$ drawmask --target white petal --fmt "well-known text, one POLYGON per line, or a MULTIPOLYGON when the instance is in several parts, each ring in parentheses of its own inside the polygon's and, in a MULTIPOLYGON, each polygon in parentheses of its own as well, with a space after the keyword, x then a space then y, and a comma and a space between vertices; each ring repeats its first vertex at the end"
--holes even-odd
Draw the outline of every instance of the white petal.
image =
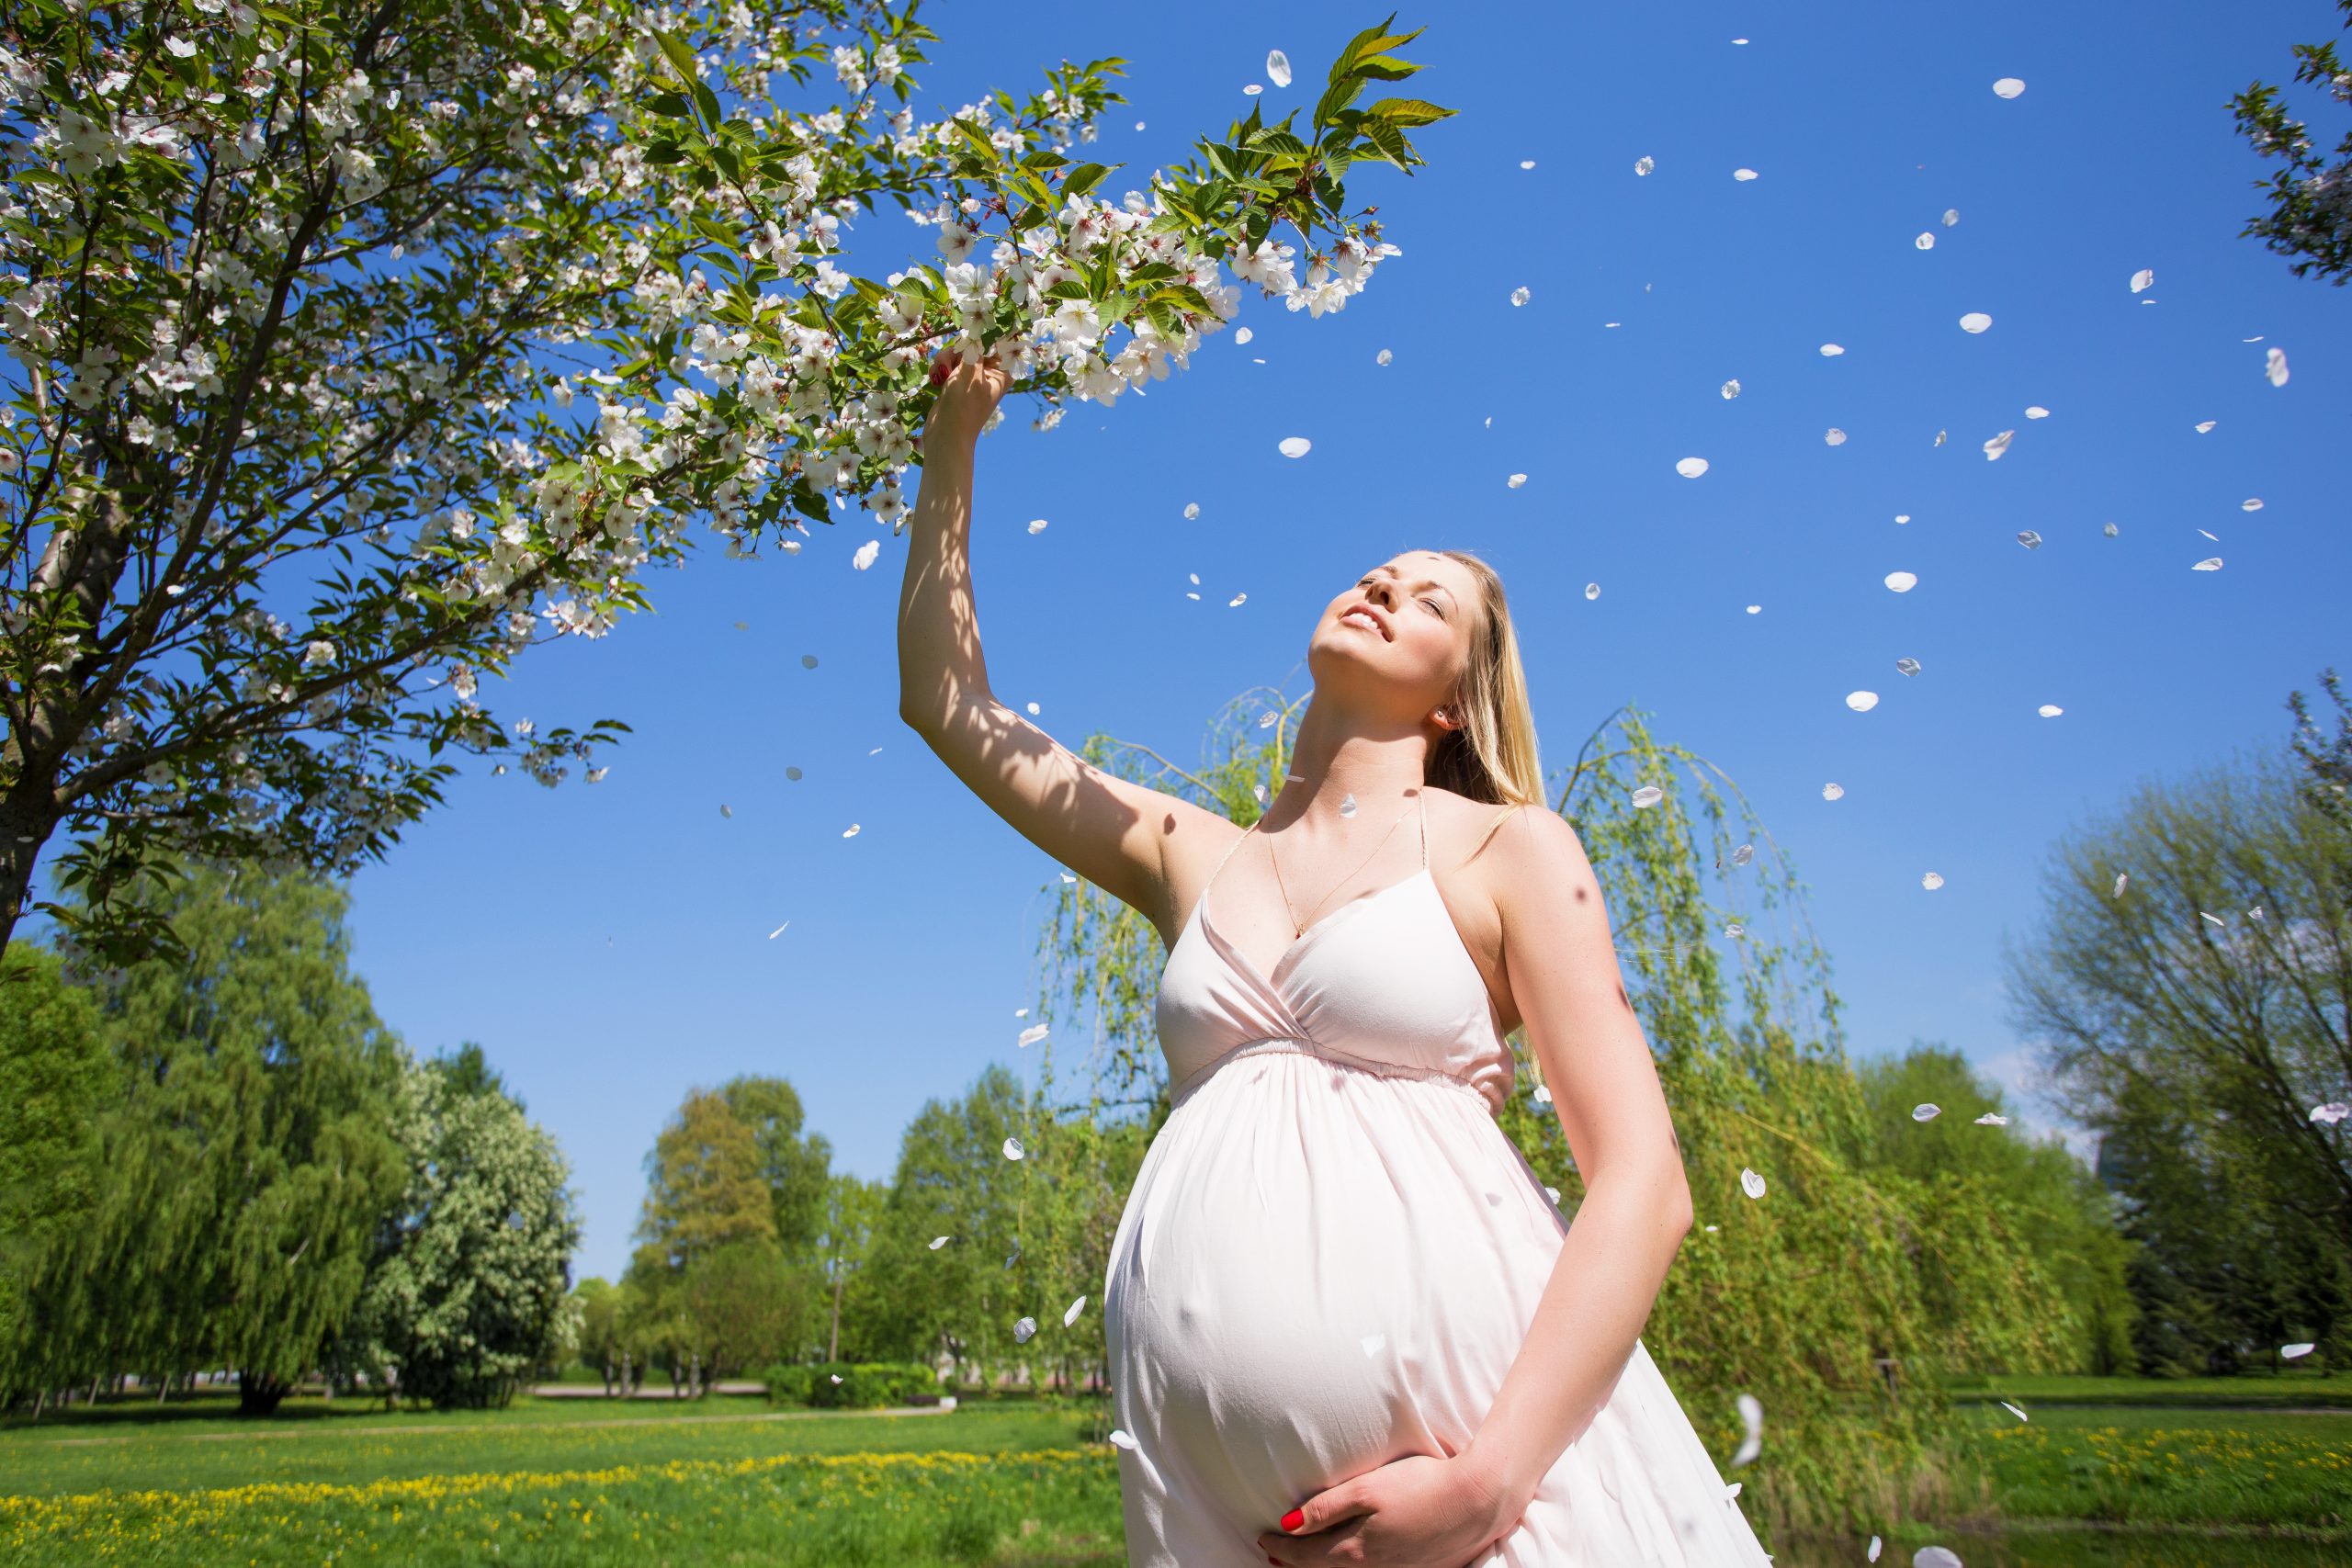
POLYGON ((853 565, 857 570, 863 570, 868 569, 878 556, 880 547, 878 539, 869 539, 859 547, 853 558, 853 565))
POLYGON ((1935 244, 1935 237, 1931 231, 1923 231, 1915 238, 1915 247, 1922 252, 1931 250, 1935 244))
POLYGON ((929 1249, 936 1251, 949 1243, 952 1237, 948 1235, 941 1235, 933 1239, 929 1246, 929 1249))
POLYGON ((2208 434, 2216 427, 2217 422, 2209 420, 2197 423, 2194 427, 2197 434, 2208 434))
POLYGON ((849 828, 844 830, 842 836, 846 839, 856 836, 861 830, 861 824, 853 823, 849 828))
POLYGON ((2309 1354, 2316 1348, 2312 1342, 2298 1342, 2282 1346, 2279 1352, 2282 1358, 2290 1359, 2299 1359, 2309 1354))
POLYGON ((1920 672, 1922 667, 1917 660, 1904 656, 1895 661, 1898 671, 1907 677, 1914 677, 1920 672))
POLYGON ((1767 1185, 1764 1178, 1751 1168, 1743 1168, 1739 1177, 1744 1194, 1752 1200, 1760 1198, 1765 1195, 1767 1185))
POLYGON ((1894 521, 1898 525, 1906 524, 1912 519, 1909 513, 1899 513, 1894 516, 1894 521))
POLYGON ((1253 83, 1245 85, 1242 89, 1242 93, 1246 96, 1259 96, 1263 92, 1262 85, 1253 83))
POLYGON ((1200 513, 1200 508, 1198 502, 1191 502, 1186 505, 1183 511, 1184 519, 1190 520, 1197 518, 1200 513))
POLYGON ((1036 1324, 1033 1317, 1024 1316, 1016 1321, 1013 1330, 1013 1336, 1017 1344, 1026 1343, 1036 1332, 1036 1324))
POLYGON ((2113 886, 2112 896, 2120 897, 2124 891, 2128 881, 2128 873, 2119 873, 2113 886))
POLYGON ((1246 325, 1236 329, 1233 340, 1237 346, 1248 344, 1254 337, 1254 331, 1246 325))
POLYGON ((1963 1568, 1962 1562, 1957 1554, 1939 1545, 1932 1545, 1919 1550, 1913 1557, 1913 1568, 1963 1568))
POLYGON ((1956 209, 1948 209, 1942 217, 1941 221, 1946 228, 1956 226, 1960 219, 1956 209))
POLYGON ((1510 303, 1515 307, 1523 306, 1529 301, 1530 291, 1526 287, 1522 286, 1513 289, 1510 297, 1510 303))
POLYGON ((1655 167, 1655 160, 1650 156, 1645 155, 1636 160, 1634 171, 1638 176, 1645 176, 1652 173, 1655 167))
POLYGON ((2008 449, 2015 434, 2013 429, 1999 434, 1983 444, 1983 449, 1988 460, 1996 460, 2008 449))
POLYGON ((1960 318, 1959 323, 1962 330, 1971 333, 1981 333, 1992 324, 1992 318, 1984 312, 1970 312, 1960 318))
POLYGON ((1825 800, 1835 801, 1842 797, 1844 791, 1842 785, 1833 782, 1824 784, 1822 794, 1825 800))
POLYGON ((1508 487, 1514 490, 1522 487, 1528 478, 1525 473, 1512 473, 1507 480, 1508 487))
POLYGON ((1752 1394, 1742 1393, 1736 1398, 1745 1428, 1743 1440, 1729 1463, 1736 1468, 1752 1462, 1759 1454, 1762 1426, 1762 1405, 1752 1394))
POLYGON ((1023 1048, 1046 1039, 1049 1032, 1047 1024, 1038 1023, 1022 1031, 1017 1041, 1017 1046, 1023 1048))
POLYGON ((1742 183, 1755 180, 1758 176, 1758 172, 1750 168, 1742 167, 1734 171, 1733 176, 1735 180, 1742 183))
POLYGON ((2241 503, 2242 511, 2250 513, 2258 511, 2263 509, 2264 503, 2259 498, 2249 498, 2241 503))
POLYGON ((2013 77, 2003 77, 1993 84, 1993 91, 2003 99, 2015 99, 2025 90, 2025 83, 2020 79, 2013 77))
POLYGON ((1283 51, 1278 49, 1270 51, 1267 57, 1265 69, 1268 76, 1276 87, 1286 87, 1291 85, 1292 77, 1291 67, 1283 51))
POLYGON ((1906 592, 1916 585, 1917 581, 1916 574, 1909 571, 1900 570, 1888 574, 1884 580, 1885 586, 1894 592, 1906 592))
POLYGON ((1521 162, 1520 166, 1522 170, 1532 170, 1535 165, 1535 161, 1532 159, 1527 159, 1521 162))
POLYGON ((1944 878, 1939 874, 1931 871, 1923 874, 1922 885, 1924 889, 1931 891, 1939 889, 1944 885, 1944 878))
POLYGON ((2022 1422, 2030 1421, 2030 1417, 2022 1408, 2007 1401, 1999 1401, 2003 1407, 2018 1417, 2022 1422))
POLYGON ((2131 292, 2136 295, 2143 291, 2153 285, 2154 276, 2152 269, 2141 269, 2132 275, 2129 283, 2131 292))
POLYGON ((1083 1295, 1074 1300, 1062 1316, 1066 1327, 1074 1324, 1083 1309, 1087 1297, 1083 1295))
POLYGON ((2267 351, 2265 375, 2274 387, 2283 387, 2290 378, 2287 358, 2282 349, 2273 346, 2267 351))
POLYGON ((1834 446, 1845 444, 1848 438, 1847 434, 1841 428, 1830 427, 1826 432, 1824 438, 1826 445, 1834 446))
POLYGON ((1393 362, 1393 352, 1387 348, 1384 348, 1375 355, 1375 363, 1384 367, 1393 362))
POLYGON ((1881 1553, 1883 1543, 1881 1538, 1875 1534, 1871 1537, 1866 1561, 1875 1563, 1881 1553))
POLYGON ((1238 594, 1228 602, 1228 607, 1238 607, 1246 602, 1246 592, 1238 594))
POLYGON ((2045 407, 2039 405, 2030 405, 2024 411, 2027 418, 2036 420, 2048 418, 2051 412, 2045 407))
POLYGON ((2018 541, 2022 547, 2028 549, 2038 548, 2042 542, 2042 538, 2036 530, 2023 530, 2017 536, 2018 541))
POLYGON ((1360 1337, 1360 1347, 1363 1355, 1369 1358, 1378 1353, 1386 1344, 1385 1336, 1381 1334, 1372 1334, 1360 1337))
POLYGON ((1585 596, 1589 601, 1595 600, 1600 596, 1600 585, 1596 582, 1589 582, 1585 589, 1585 596))
POLYGON ((1040 533, 1048 525, 1047 520, 1041 518, 1031 520, 1028 525, 1028 532, 1033 535, 1040 533))
POLYGON ((2050 704, 2043 704, 2037 709, 2039 716, 2047 718, 2060 716, 2063 713, 2063 708, 2057 705, 2050 704))
POLYGON ((1849 694, 1845 700, 1848 706, 1855 712, 1868 712, 1876 706, 1879 700, 1877 693, 1865 690, 1858 690, 1849 694))
POLYGON ((1137 1440, 1124 1429, 1114 1428, 1108 1436, 1108 1440, 1114 1445, 1132 1451, 1138 1448, 1137 1440))
POLYGON ((2212 557, 2194 564, 2191 570, 2202 571, 2221 570, 2223 563, 2222 558, 2212 557))
POLYGON ((1843 355, 1846 351, 1842 345, 1833 343, 1820 344, 1819 352, 1823 357, 1832 357, 1843 355))
POLYGON ((1686 478, 1695 479, 1708 471, 1709 465, 1706 459, 1695 457, 1688 457, 1678 461, 1676 467, 1678 473, 1686 478))
POLYGON ((1023 1158, 1025 1152, 1022 1144, 1016 1139, 1008 1137, 1002 1144, 1002 1153, 1004 1157, 1010 1160, 1020 1160, 1023 1158))
POLYGON ((1996 1112, 1988 1111, 1974 1119, 1976 1125, 2005 1126, 2008 1124, 2008 1118, 1996 1112))
POLYGON ((1727 400, 1735 399, 1740 395, 1742 383, 1736 378, 1733 378, 1724 383, 1721 389, 1721 396, 1727 400))
POLYGON ((1630 797, 1632 804, 1638 809, 1657 805, 1665 796, 1662 788, 1653 785, 1645 785, 1637 788, 1630 797))
POLYGON ((1940 1112, 1940 1107, 1932 1103, 1923 1102, 1915 1106, 1911 1113, 1915 1122, 1924 1122, 1935 1119, 1940 1112))
POLYGON ((1311 442, 1306 438, 1300 436, 1289 436, 1280 441, 1277 447, 1283 457, 1295 458, 1302 457, 1311 449, 1311 442))

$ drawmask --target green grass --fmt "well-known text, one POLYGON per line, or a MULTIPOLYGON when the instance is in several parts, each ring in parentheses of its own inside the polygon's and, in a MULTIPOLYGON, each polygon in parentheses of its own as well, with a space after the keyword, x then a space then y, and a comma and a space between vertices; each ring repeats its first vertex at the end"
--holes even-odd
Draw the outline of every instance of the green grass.
POLYGON ((1948 1387, 1955 1401, 1987 1403, 2005 1398, 2031 1410, 2037 1401, 2120 1405, 2230 1408, 2276 1406, 2352 1409, 2352 1377, 2339 1378, 2290 1371, 2276 1374, 2250 1374, 2239 1377, 2185 1379, 2032 1375, 1954 1379, 1948 1387))
MULTIPOLYGON (((771 1414, 756 1398, 700 1402, 520 1401, 508 1411, 440 1414, 291 1404, 277 1420, 245 1422, 197 1400, 156 1421, 136 1402, 0 1432, 0 1566, 82 1562, 164 1568, 364 1562, 651 1568, 731 1564, 1124 1568, 1117 1462, 1086 1406, 1010 1402, 917 1416, 771 1414)), ((1964 1405, 1955 1416, 1984 1452, 2008 1528, 1972 1519, 1941 1533, 1891 1529, 1883 1562, 1902 1563, 1930 1540, 1953 1547, 1972 1568, 2311 1568, 2345 1559, 2352 1543, 2352 1415, 2065 1404, 2065 1380, 2004 1380, 1997 1389, 2032 1415, 2024 1425, 1992 1403, 1964 1405), (2155 1536, 2090 1528, 2125 1523, 2170 1530, 2155 1536)), ((1860 1540, 1782 1542, 1779 1568, 1815 1568, 1861 1561, 1860 1540)))

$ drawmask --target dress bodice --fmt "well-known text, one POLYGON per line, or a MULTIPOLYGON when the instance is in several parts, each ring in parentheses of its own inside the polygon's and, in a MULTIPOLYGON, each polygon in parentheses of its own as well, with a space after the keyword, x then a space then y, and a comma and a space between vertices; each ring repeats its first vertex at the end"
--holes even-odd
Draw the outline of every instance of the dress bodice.
POLYGON ((1210 906, 1215 881, 1246 832, 1228 850, 1194 905, 1162 969, 1156 1010, 1158 1033, 1178 1100, 1227 1058, 1256 1048, 1300 1050, 1385 1074, 1446 1080, 1478 1095, 1494 1112, 1509 1101, 1516 1067, 1484 978, 1461 937, 1429 870, 1425 792, 1417 795, 1422 866, 1406 878, 1349 901, 1306 928, 1266 975, 1217 931, 1210 906))

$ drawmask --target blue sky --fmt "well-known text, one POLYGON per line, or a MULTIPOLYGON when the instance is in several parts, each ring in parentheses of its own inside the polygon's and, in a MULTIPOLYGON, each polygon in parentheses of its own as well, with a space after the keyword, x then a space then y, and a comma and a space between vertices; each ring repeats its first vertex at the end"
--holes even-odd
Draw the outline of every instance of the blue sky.
MULTIPOLYGON (((1495 562, 1510 589, 1550 763, 1626 701, 1736 779, 1806 881, 1858 1055, 1941 1040, 2014 1082, 2028 1054, 2005 1020, 1999 944, 2030 936, 2049 846, 2149 781, 2286 743, 2285 696, 2346 655, 2339 592, 2352 561, 2341 484, 2351 299, 2241 237, 2259 164, 2232 132, 2226 98, 2335 27, 2333 6, 2073 7, 1446 6, 1398 13, 1427 71, 1396 88, 1461 111, 1418 136, 1430 166, 1412 178, 1369 165, 1350 181, 1403 251, 1344 311, 1315 321, 1247 292, 1248 346, 1219 335, 1170 380, 1036 434, 1023 400, 980 449, 974 556, 980 623, 997 693, 1071 746, 1101 729, 1189 760, 1213 711, 1253 684, 1306 689, 1302 651, 1319 607, 1365 567, 1406 547, 1469 547, 1495 562), (2284 389, 2262 375, 2270 345, 2290 356, 2284 389)), ((353 881, 356 961, 385 1021, 423 1054, 474 1038, 568 1150, 588 1224, 580 1273, 622 1268, 656 1131, 688 1089, 747 1071, 789 1077, 848 1170, 887 1178, 904 1123, 1015 1048, 1051 863, 977 802, 897 719, 893 615, 906 546, 857 513, 792 557, 729 562, 717 548, 649 583, 654 608, 603 640, 537 649, 481 694, 502 721, 632 724, 604 783, 546 788, 471 762, 439 809, 353 881), (856 572, 851 554, 879 533, 880 561, 856 572)), ((1127 57, 1130 73, 1098 145, 1114 197, 1247 107, 1269 47, 1286 50, 1298 79, 1263 102, 1310 110, 1331 53, 1380 8, 1209 3, 1177 7, 936 5, 924 17, 944 36, 915 103, 930 116, 1001 85, 1023 96, 1059 58, 1127 57)), ((931 236, 886 208, 856 234, 871 273, 931 254, 931 236)))

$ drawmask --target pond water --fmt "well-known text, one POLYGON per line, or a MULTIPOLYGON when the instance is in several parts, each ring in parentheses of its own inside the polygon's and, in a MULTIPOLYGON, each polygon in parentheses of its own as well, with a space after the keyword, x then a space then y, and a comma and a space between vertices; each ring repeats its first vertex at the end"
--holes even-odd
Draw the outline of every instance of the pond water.
MULTIPOLYGON (((2352 1549, 2346 1545, 2175 1533, 2153 1534, 2120 1531, 2064 1530, 1997 1536, 1955 1535, 1938 1541, 1958 1555, 1964 1568, 2337 1568, 2352 1559, 2352 1549)), ((1866 1562, 1865 1540, 1793 1541, 1774 1555, 1775 1568, 1847 1568, 1866 1562)), ((1889 1544, 1883 1551, 1877 1568, 1909 1568, 1916 1547, 1889 1544)))

